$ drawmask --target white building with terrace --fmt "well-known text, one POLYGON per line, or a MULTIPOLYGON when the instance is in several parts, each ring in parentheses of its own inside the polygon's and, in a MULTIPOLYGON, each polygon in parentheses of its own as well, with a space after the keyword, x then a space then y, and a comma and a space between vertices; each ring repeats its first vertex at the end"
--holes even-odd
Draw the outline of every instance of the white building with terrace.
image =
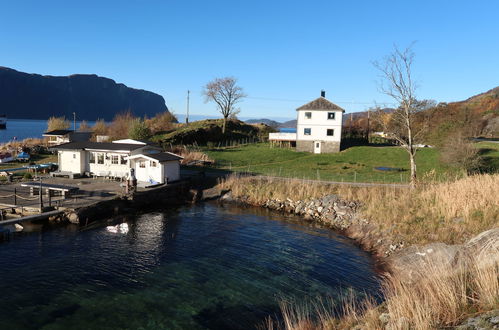
POLYGON ((272 146, 276 145, 283 146, 296 147, 296 151, 302 151, 320 154, 321 153, 332 153, 340 151, 342 128, 342 120, 345 110, 325 98, 325 91, 320 91, 322 96, 302 106, 297 109, 297 124, 296 133, 269 133, 269 140, 272 146))

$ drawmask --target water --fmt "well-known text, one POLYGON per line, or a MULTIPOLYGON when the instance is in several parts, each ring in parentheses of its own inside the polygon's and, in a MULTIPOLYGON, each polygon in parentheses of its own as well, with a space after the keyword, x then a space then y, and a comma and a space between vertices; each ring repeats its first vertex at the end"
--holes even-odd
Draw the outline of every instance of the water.
POLYGON ((316 228, 300 222, 294 217, 288 218, 257 209, 242 209, 234 206, 220 207, 212 203, 126 219, 130 229, 127 234, 109 233, 104 225, 81 231, 76 226, 20 234, 10 241, 0 244, 0 259, 2 263, 0 274, 0 329, 250 329, 263 321, 266 315, 278 315, 278 300, 284 297, 305 301, 317 297, 337 297, 351 287, 356 291, 377 292, 379 287, 372 259, 349 240, 326 229, 316 228))
MULTIPOLYGON (((47 120, 18 119, 7 119, 7 129, 0 129, 0 143, 10 142, 15 139, 19 141, 28 138, 42 138, 42 134, 47 130, 47 120)), ((78 129, 81 122, 77 121, 76 125, 78 129)), ((94 125, 96 122, 86 122, 90 125, 94 125)), ((73 129, 72 125, 70 129, 73 129)))
POLYGON ((283 133, 295 133, 297 132, 296 129, 297 128, 280 128, 279 131, 283 133))

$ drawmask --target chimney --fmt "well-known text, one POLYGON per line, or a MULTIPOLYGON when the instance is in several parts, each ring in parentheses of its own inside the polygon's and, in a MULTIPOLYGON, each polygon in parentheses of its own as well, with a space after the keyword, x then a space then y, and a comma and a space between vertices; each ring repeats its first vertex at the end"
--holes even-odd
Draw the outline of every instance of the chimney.
POLYGON ((325 90, 321 90, 321 97, 324 97, 325 99, 325 92, 326 94, 325 90))

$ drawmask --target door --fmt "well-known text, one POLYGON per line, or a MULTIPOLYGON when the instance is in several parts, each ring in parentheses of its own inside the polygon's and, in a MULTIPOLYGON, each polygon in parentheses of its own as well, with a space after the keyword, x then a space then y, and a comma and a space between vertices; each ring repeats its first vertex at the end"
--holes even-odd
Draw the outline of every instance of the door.
POLYGON ((315 141, 314 144, 314 153, 316 154, 320 154, 321 152, 321 142, 319 141, 315 141))

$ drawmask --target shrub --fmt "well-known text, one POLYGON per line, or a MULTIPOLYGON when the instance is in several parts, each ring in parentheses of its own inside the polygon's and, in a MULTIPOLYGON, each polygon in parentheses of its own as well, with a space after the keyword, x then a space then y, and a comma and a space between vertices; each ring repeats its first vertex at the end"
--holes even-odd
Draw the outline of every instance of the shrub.
POLYGON ((483 160, 479 152, 479 149, 475 147, 472 143, 468 141, 459 134, 453 135, 446 139, 441 151, 441 160, 447 164, 464 170, 468 173, 475 173, 480 171, 483 166, 483 160))
POLYGON ((135 119, 131 124, 129 128, 128 135, 129 138, 139 140, 146 140, 150 138, 152 134, 149 128, 143 119, 135 119))
POLYGON ((66 130, 70 128, 71 124, 69 120, 68 120, 63 116, 61 117, 50 117, 47 123, 47 131, 60 130, 66 130))
POLYGON ((32 174, 28 172, 27 172, 23 175, 23 179, 26 180, 31 180, 32 178, 32 174))

